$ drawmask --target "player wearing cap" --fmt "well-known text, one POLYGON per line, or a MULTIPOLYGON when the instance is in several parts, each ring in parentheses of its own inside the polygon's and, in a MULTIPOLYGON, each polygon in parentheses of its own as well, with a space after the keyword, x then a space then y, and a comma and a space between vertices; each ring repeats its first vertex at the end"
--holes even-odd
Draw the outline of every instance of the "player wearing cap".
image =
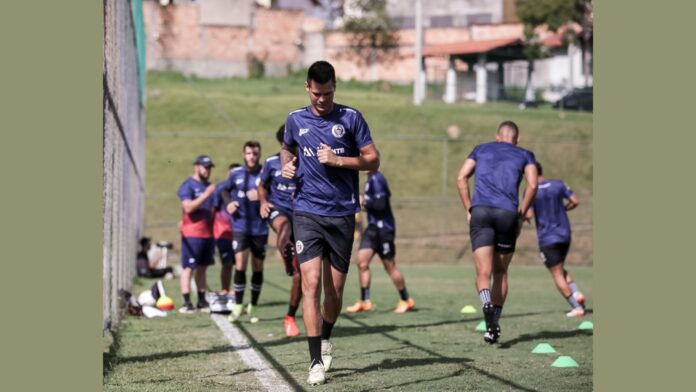
POLYGON ((201 311, 209 311, 209 307, 205 298, 206 280, 206 267, 214 263, 213 213, 212 198, 216 186, 208 182, 214 163, 208 155, 200 155, 194 162, 194 170, 193 175, 184 181, 179 188, 178 193, 183 211, 183 216, 180 227, 182 244, 181 249, 181 261, 182 271, 180 277, 180 287, 184 302, 179 311, 183 313, 192 313, 195 309, 191 303, 190 294, 191 278, 195 270, 195 279, 198 290, 198 299, 197 308, 201 311))

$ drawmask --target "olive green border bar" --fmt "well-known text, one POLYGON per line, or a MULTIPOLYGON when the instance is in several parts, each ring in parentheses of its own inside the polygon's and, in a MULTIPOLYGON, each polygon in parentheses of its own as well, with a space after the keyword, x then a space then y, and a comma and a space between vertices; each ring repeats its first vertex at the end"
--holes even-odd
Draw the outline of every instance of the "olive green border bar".
POLYGON ((696 6, 694 2, 662 1, 595 1, 595 124, 594 128, 595 230, 595 305, 594 374, 596 391, 650 391, 690 388, 692 370, 693 324, 681 319, 694 313, 689 294, 693 293, 694 267, 693 250, 686 247, 694 244, 694 151, 695 131, 693 123, 696 85, 693 22, 696 6))
POLYGON ((0 69, 1 121, 0 161, 5 175, 2 187, 2 270, 1 275, 2 299, 0 344, 3 361, 0 389, 6 391, 39 391, 44 390, 97 391, 101 389, 101 299, 102 229, 101 225, 102 175, 102 102, 101 83, 103 27, 102 1, 0 1, 0 44, 3 62, 0 69))

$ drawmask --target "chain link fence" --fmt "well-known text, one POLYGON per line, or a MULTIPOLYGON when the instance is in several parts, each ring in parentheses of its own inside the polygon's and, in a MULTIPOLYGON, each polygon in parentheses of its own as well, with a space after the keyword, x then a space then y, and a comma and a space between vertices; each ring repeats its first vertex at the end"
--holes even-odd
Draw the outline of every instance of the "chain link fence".
POLYGON ((142 26, 141 0, 105 0, 104 7, 103 117, 103 329, 108 330, 115 328, 120 320, 121 312, 119 308, 118 290, 130 288, 134 273, 138 239, 143 233, 145 144, 144 115, 142 98, 144 69, 139 68, 136 33, 142 26))

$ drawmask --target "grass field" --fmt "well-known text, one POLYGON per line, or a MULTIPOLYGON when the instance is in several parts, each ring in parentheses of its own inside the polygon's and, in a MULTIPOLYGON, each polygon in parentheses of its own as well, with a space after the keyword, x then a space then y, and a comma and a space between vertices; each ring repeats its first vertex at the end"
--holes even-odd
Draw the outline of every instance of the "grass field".
MULTIPOLYGON (((593 320, 591 312, 582 319, 567 319, 564 314, 568 306, 557 292, 544 267, 512 265, 510 273, 510 292, 501 322, 503 334, 499 345, 490 346, 483 342, 481 333, 474 330, 483 316, 460 314, 461 306, 468 304, 480 307, 473 284, 474 272, 470 264, 402 265, 410 292, 417 302, 416 311, 401 315, 390 313, 399 297, 378 262, 373 263, 372 297, 378 308, 370 314, 341 315, 334 329, 335 358, 327 386, 311 388, 306 385, 308 355, 306 337, 286 338, 282 329, 282 317, 287 308, 289 280, 282 272, 279 259, 273 255, 268 261, 259 310, 261 321, 253 326, 244 319, 239 327, 263 359, 295 390, 312 389, 338 391, 396 390, 403 391, 489 391, 510 390, 533 391, 592 391, 592 332, 576 329, 582 320, 593 320), (569 355, 579 363, 578 368, 551 368, 551 363, 560 355, 569 355), (552 344, 557 354, 530 354, 533 347, 542 342, 552 344)), ((171 311, 166 319, 145 319, 126 316, 119 337, 117 352, 110 359, 105 378, 104 391, 199 391, 260 390, 260 384, 250 369, 243 364, 207 314, 182 315, 171 311)), ((592 269, 587 267, 576 267, 572 270, 580 287, 588 296, 588 309, 592 308, 592 269)), ((359 293, 354 265, 348 279, 344 305, 355 300, 359 293)), ((177 281, 165 281, 167 292, 180 304, 177 281)), ((137 293, 153 283, 147 280, 138 280, 134 289, 137 293)), ((209 271, 209 282, 217 282, 219 268, 209 271)))
MULTIPOLYGON (((457 172, 467 155, 477 143, 492 140, 497 124, 510 118, 521 126, 521 146, 533 150, 538 160, 543 163, 548 178, 564 178, 579 196, 582 204, 569 215, 574 227, 575 252, 568 259, 569 264, 592 264, 592 113, 566 112, 562 118, 557 111, 548 107, 522 111, 510 103, 492 103, 485 105, 462 103, 448 105, 436 100, 427 101, 423 106, 413 107, 410 86, 394 86, 375 83, 339 82, 335 101, 357 107, 365 116, 381 155, 381 170, 388 179, 392 193, 392 203, 398 226, 397 244, 402 250, 401 263, 467 261, 465 214, 457 194, 455 180, 457 172), (446 129, 451 124, 459 126, 462 134, 459 140, 446 140, 446 129)), ((277 152, 278 146, 274 138, 275 131, 291 110, 308 104, 302 76, 256 80, 232 79, 208 80, 184 77, 175 73, 155 72, 148 74, 146 162, 146 232, 154 238, 178 242, 176 223, 180 218, 180 206, 176 194, 177 188, 190 173, 192 160, 200 153, 209 153, 218 165, 212 176, 213 182, 222 180, 228 163, 241 161, 241 147, 247 139, 256 139, 262 143, 264 157, 277 152)), ((529 225, 520 239, 517 256, 520 263, 536 264, 538 260, 535 231, 529 225)))

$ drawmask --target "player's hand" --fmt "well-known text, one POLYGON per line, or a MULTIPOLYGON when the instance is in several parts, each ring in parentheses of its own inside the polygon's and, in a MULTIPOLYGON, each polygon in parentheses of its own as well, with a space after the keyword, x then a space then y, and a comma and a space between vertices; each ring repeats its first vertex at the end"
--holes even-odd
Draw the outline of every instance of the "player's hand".
POLYGON ((296 172, 296 168, 295 163, 298 157, 294 157, 291 161, 285 164, 282 169, 282 177, 287 179, 291 179, 294 178, 296 172))
POLYGON ((215 184, 210 184, 206 189, 204 192, 204 194, 207 196, 205 197, 210 197, 214 193, 216 188, 215 184))
POLYGON ((274 207, 271 203, 265 202, 266 203, 261 203, 260 208, 260 214, 261 218, 266 219, 268 218, 270 214, 270 210, 274 207))
POLYGON ((471 214, 468 210, 467 213, 467 221, 469 225, 471 222, 471 214))
POLYGON ((321 143, 317 153, 317 157, 320 163, 330 166, 338 166, 339 159, 333 152, 329 146, 323 143, 321 143))
POLYGON ((364 203, 365 199, 364 194, 360 194, 359 197, 359 203, 362 208, 364 208, 364 203))
POLYGON ((246 193, 247 198, 251 201, 255 201, 258 200, 258 191, 255 189, 250 189, 252 190, 248 190, 246 193))
POLYGON ((233 201, 228 204, 226 208, 227 212, 231 215, 238 209, 239 205, 240 204, 236 201, 233 201))

